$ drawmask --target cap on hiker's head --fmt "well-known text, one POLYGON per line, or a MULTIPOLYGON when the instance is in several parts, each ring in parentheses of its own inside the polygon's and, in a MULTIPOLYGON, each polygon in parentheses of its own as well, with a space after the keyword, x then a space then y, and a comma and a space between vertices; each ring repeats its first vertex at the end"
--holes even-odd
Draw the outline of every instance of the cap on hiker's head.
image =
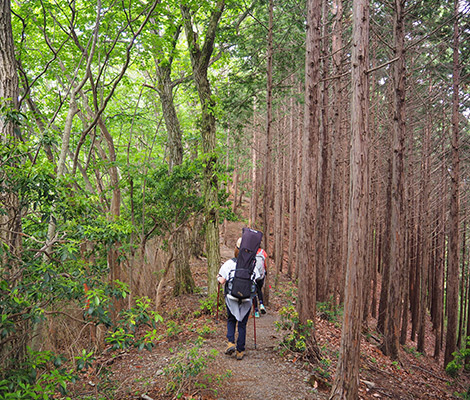
POLYGON ((238 238, 236 245, 236 246, 239 250, 241 244, 242 238, 240 238, 242 237, 238 238))

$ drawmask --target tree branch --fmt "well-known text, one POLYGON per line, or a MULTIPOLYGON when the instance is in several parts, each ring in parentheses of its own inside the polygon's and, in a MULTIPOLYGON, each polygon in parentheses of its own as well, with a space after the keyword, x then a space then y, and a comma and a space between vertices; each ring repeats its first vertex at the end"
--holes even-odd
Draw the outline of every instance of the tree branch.
POLYGON ((368 70, 367 73, 368 74, 375 71, 380 69, 395 62, 399 60, 399 57, 395 57, 395 58, 384 63, 380 65, 368 70))
MULTIPOLYGON (((77 166, 78 157, 80 149, 84 142, 84 139, 89 132, 94 128, 100 119, 101 115, 104 111, 109 101, 113 95, 116 88, 119 83, 124 75, 130 62, 130 54, 135 42, 135 40, 141 32, 149 20, 151 15, 159 2, 159 0, 155 0, 143 22, 141 24, 137 31, 128 45, 126 49, 126 58, 123 66, 120 73, 114 83, 110 91, 104 101, 100 109, 95 113, 95 117, 89 126, 83 132, 80 139, 80 142, 77 148, 73 162, 73 168, 72 173, 74 174, 76 170, 77 166)), ((139 14, 142 15, 143 13, 139 14)))

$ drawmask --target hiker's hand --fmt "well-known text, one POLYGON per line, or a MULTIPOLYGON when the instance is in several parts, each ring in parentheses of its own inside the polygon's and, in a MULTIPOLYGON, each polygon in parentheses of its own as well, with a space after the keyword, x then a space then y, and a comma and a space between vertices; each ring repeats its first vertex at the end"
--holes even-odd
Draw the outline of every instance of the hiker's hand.
POLYGON ((218 282, 221 284, 225 284, 226 280, 227 279, 223 278, 220 274, 217 278, 218 282))

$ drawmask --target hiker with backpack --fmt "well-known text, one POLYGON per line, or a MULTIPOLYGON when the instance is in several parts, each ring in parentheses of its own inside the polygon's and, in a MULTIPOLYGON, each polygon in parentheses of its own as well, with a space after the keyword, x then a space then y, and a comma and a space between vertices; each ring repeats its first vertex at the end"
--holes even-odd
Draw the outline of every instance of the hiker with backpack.
POLYGON ((245 352, 246 332, 246 327, 252 305, 252 300, 256 293, 256 285, 255 281, 259 276, 259 271, 255 268, 256 262, 256 253, 261 242, 262 234, 261 232, 248 228, 243 228, 242 239, 239 247, 235 248, 235 257, 226 261, 221 267, 217 278, 219 283, 224 285, 225 302, 227 307, 227 338, 228 342, 225 350, 225 354, 230 355, 236 351, 236 356, 237 360, 242 360, 245 352), (235 332, 238 324, 238 337, 235 345, 235 332))
MULTIPOLYGON (((267 269, 268 263, 268 257, 265 249, 259 248, 256 254, 256 268, 258 271, 259 276, 256 280, 256 295, 253 299, 254 309, 254 316, 259 319, 261 311, 261 314, 266 314, 266 309, 264 305, 263 290, 267 269), (259 301, 259 307, 257 306, 259 301)), ((241 236, 237 242, 236 248, 239 248, 241 243, 241 236)))

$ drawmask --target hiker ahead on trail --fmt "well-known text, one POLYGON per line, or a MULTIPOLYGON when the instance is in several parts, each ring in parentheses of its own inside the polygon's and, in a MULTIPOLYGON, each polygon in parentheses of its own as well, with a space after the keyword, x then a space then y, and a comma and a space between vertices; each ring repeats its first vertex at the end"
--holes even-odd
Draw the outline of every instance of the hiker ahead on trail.
MULTIPOLYGON (((263 288, 267 271, 268 263, 268 256, 265 250, 261 248, 259 248, 256 254, 256 267, 259 276, 256 279, 256 295, 253 299, 254 309, 254 316, 259 319, 260 315, 259 313, 261 310, 261 314, 266 314, 266 309, 264 305, 263 288), (259 302, 259 308, 258 305, 258 300, 259 302)), ((237 241, 236 249, 240 248, 242 238, 240 237, 237 241)))
POLYGON ((262 314, 266 314, 266 310, 264 304, 263 287, 267 271, 268 261, 268 257, 266 251, 260 247, 256 255, 256 269, 258 269, 259 276, 256 280, 256 284, 257 296, 253 299, 254 303, 255 311, 255 317, 259 317, 259 312, 260 310, 262 314), (259 311, 258 309, 258 301, 259 300, 259 311))
POLYGON ((246 327, 252 305, 252 300, 256 293, 256 279, 260 276, 256 266, 256 254, 259 248, 262 237, 262 233, 253 229, 243 228, 240 246, 235 248, 235 258, 226 261, 219 270, 218 281, 224 285, 225 302, 227 307, 227 336, 228 342, 225 353, 229 355, 233 354, 236 350, 237 359, 241 360, 244 356, 246 336, 246 327), (238 322, 238 338, 235 346, 235 331, 238 322))

